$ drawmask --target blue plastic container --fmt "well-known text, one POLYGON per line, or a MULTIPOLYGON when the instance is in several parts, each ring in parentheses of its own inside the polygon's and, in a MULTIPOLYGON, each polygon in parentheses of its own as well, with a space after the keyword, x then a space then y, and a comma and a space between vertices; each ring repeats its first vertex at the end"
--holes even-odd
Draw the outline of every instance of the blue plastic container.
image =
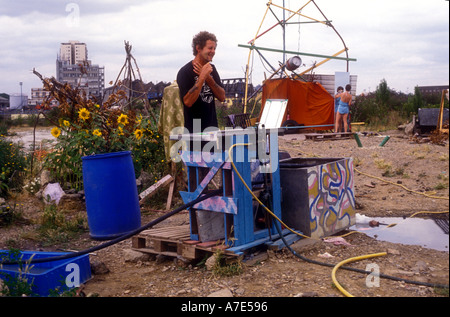
POLYGON ((138 194, 131 152, 118 152, 116 153, 101 154, 82 158, 83 164, 83 179, 85 191, 87 213, 91 239, 99 240, 110 240, 139 228, 141 225, 141 218, 138 194))
POLYGON ((48 262, 32 264, 27 267, 25 262, 31 258, 34 259, 49 258, 64 255, 69 253, 44 252, 26 251, 21 251, 17 258, 11 258, 8 251, 4 250, 0 250, 0 261, 16 261, 20 260, 23 263, 22 268, 22 272, 19 271, 20 265, 6 265, 0 266, 0 279, 6 280, 20 276, 26 279, 27 283, 31 285, 32 296, 48 297, 52 292, 61 293, 77 287, 76 283, 84 284, 92 278, 89 258, 88 254, 70 259, 48 262))

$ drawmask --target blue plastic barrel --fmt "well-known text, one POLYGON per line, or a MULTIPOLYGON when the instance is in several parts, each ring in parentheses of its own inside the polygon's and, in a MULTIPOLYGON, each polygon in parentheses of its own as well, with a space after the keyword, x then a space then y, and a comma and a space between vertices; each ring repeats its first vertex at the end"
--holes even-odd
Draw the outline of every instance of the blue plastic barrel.
POLYGON ((117 152, 113 153, 95 155, 82 158, 83 168, 83 180, 85 189, 85 193, 88 222, 91 238, 98 240, 110 240, 139 228, 141 225, 141 218, 138 193, 136 183, 133 161, 132 162, 131 152, 117 152))

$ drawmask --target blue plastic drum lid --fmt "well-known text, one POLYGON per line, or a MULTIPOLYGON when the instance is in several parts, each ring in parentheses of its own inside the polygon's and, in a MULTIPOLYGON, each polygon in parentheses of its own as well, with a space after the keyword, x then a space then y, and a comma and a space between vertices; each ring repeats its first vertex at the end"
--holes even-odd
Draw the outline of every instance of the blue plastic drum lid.
POLYGON ((115 152, 117 153, 100 154, 82 158, 83 164, 83 179, 85 190, 86 204, 89 228, 91 238, 99 240, 110 240, 139 228, 141 225, 141 218, 138 193, 136 183, 133 161, 131 156, 131 152, 115 152))

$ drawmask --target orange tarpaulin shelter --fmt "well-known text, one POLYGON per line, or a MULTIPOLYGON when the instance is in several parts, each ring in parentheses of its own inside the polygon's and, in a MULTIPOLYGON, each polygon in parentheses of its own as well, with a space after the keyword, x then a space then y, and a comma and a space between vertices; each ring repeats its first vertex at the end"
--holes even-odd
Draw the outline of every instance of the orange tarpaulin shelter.
MULTIPOLYGON (((262 101, 263 107, 267 99, 288 99, 287 109, 284 122, 288 119, 297 122, 299 126, 309 126, 334 125, 334 97, 329 94, 321 84, 314 82, 302 82, 297 80, 287 79, 273 79, 266 81, 263 88, 262 101)), ((317 130, 329 130, 331 127, 316 127, 317 130)), ((261 112, 262 115, 263 108, 261 112)))

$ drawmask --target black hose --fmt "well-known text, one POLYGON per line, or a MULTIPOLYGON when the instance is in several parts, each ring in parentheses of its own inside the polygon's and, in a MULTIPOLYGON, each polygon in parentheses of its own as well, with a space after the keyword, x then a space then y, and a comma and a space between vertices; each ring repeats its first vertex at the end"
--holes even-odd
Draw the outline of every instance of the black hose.
MULTIPOLYGON (((211 192, 200 197, 195 200, 188 203, 139 228, 105 243, 85 250, 54 257, 37 259, 33 259, 30 261, 24 261, 28 264, 44 263, 68 259, 88 254, 106 248, 130 238, 140 233, 173 216, 178 213, 195 205, 203 201, 219 194, 223 191, 219 189, 211 192)), ((19 261, 12 261, 8 262, 0 262, 0 265, 15 265, 19 264, 19 261)))
MULTIPOLYGON (((294 250, 293 250, 285 239, 278 225, 279 225, 277 221, 274 221, 275 226, 282 240, 287 248, 293 255, 306 262, 318 265, 334 268, 336 265, 331 264, 309 259, 299 254, 294 250)), ((394 280, 395 281, 399 281, 407 283, 436 288, 449 289, 449 285, 432 284, 430 283, 415 281, 405 279, 387 275, 383 274, 378 275, 382 278, 394 280)), ((374 272, 371 272, 355 268, 342 266, 341 269, 347 270, 364 274, 371 274, 374 272)))

